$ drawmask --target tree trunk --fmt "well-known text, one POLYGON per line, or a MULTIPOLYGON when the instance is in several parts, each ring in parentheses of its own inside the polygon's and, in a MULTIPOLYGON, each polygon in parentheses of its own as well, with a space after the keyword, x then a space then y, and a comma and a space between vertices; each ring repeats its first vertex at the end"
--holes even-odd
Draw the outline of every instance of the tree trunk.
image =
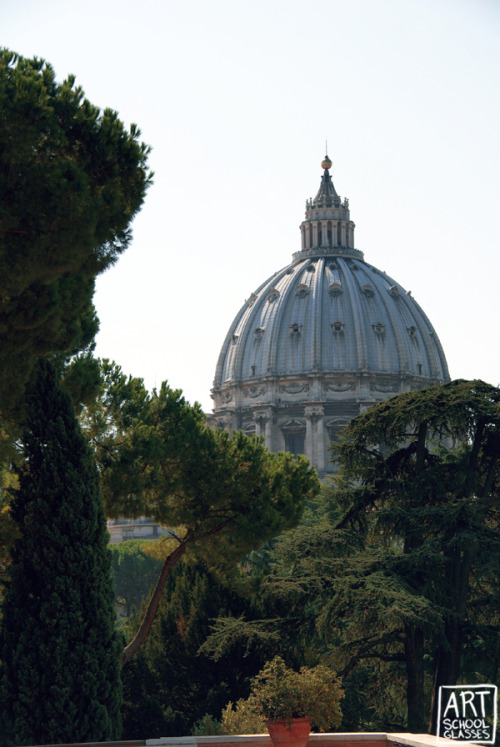
POLYGON ((185 551, 189 542, 194 540, 193 534, 188 534, 172 552, 166 558, 161 571, 159 579, 156 585, 138 630, 132 641, 124 648, 120 656, 120 664, 122 667, 130 660, 147 638, 154 620, 168 575, 173 565, 181 558, 185 551))
POLYGON ((437 652, 432 696, 431 705, 431 715, 428 732, 435 735, 437 731, 437 721, 438 695, 440 686, 456 684, 460 670, 460 660, 462 639, 460 622, 455 619, 447 621, 445 625, 445 643, 441 645, 437 652))
POLYGON ((414 733, 419 733, 423 732, 425 728, 424 711, 424 668, 423 664, 424 646, 424 637, 422 629, 409 624, 405 626, 405 656, 407 676, 407 707, 408 717, 407 721, 409 730, 414 733))
POLYGON ((456 685, 460 671, 460 662, 462 647, 462 628, 466 615, 470 573, 473 558, 475 553, 473 545, 469 545, 466 549, 456 548, 446 556, 446 583, 450 598, 446 601, 451 613, 445 620, 444 640, 438 648, 436 656, 433 688, 431 706, 431 716, 428 729, 429 734, 436 734, 437 726, 437 711, 439 687, 446 685, 456 685))

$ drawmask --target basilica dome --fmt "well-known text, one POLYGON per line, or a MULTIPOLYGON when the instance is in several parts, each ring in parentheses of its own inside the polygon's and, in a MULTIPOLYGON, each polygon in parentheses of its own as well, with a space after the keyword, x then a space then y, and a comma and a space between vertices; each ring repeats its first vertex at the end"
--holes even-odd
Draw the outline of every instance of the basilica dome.
POLYGON ((396 281, 365 261, 363 253, 354 244, 354 224, 351 220, 348 200, 340 198, 333 185, 330 159, 325 156, 320 187, 316 197, 307 201, 305 219, 301 225, 301 249, 293 254, 292 262, 265 281, 251 294, 231 324, 219 357, 213 387, 214 415, 211 419, 215 426, 263 436, 270 450, 306 454, 321 473, 329 471, 328 445, 350 419, 379 401, 398 394, 449 380, 446 360, 438 337, 426 315, 411 295, 396 281))

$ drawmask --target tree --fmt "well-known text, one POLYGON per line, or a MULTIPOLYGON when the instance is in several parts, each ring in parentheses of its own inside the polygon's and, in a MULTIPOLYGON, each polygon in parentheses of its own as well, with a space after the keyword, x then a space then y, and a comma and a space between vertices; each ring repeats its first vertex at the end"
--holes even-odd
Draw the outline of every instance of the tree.
POLYGON ((0 649, 0 710, 5 743, 18 745, 119 739, 121 692, 119 665, 119 643, 114 628, 113 590, 110 575, 111 556, 107 546, 108 536, 99 490, 99 480, 92 455, 76 421, 68 396, 59 388, 55 373, 50 364, 42 360, 38 364, 27 398, 27 422, 23 439, 25 460, 19 471, 19 486, 12 503, 12 514, 21 534, 14 547, 8 589, 4 602, 0 649))
POLYGON ((105 361, 103 365, 103 385, 98 399, 82 413, 83 426, 93 444, 100 471, 107 516, 137 517, 144 514, 169 527, 177 545, 166 559, 143 621, 135 637, 122 653, 122 664, 126 663, 145 640, 150 630, 168 574, 188 548, 196 548, 197 555, 212 562, 236 562, 284 529, 298 523, 305 501, 320 490, 316 473, 304 457, 295 458, 290 454, 272 454, 262 445, 262 440, 209 429, 199 405, 189 406, 179 390, 173 390, 164 382, 158 391, 148 394, 141 380, 124 376, 120 369, 105 361))
POLYGON ((8 570, 10 563, 10 551, 13 544, 19 533, 10 513, 10 493, 17 485, 17 475, 11 470, 0 467, 0 602, 3 595, 3 584, 8 576, 8 570))
POLYGON ((145 644, 123 671, 124 691, 124 739, 140 738, 153 718, 157 734, 165 736, 190 733, 195 722, 207 714, 217 719, 228 700, 248 695, 250 677, 256 674, 265 661, 259 653, 248 655, 245 646, 232 648, 231 653, 212 662, 199 648, 208 635, 212 621, 219 613, 237 617, 252 604, 236 572, 228 576, 212 571, 206 563, 184 556, 181 562, 177 563, 168 577, 155 622, 145 644))
POLYGON ((194 449, 191 457, 179 465, 176 490, 168 495, 157 496, 156 517, 169 526, 181 527, 179 531, 170 531, 178 544, 166 559, 143 620, 134 638, 122 652, 121 660, 124 665, 144 642, 150 630, 163 590, 168 573, 189 547, 195 548, 198 555, 213 562, 237 562, 268 539, 299 520, 304 498, 313 494, 318 488, 317 477, 306 460, 296 460, 289 454, 274 455, 267 451, 260 440, 248 438, 241 433, 230 435, 223 431, 212 431, 204 426, 200 434, 199 450, 194 449))
POLYGON ((459 381, 403 395, 384 402, 349 423, 337 451, 341 470, 337 483, 326 489, 323 501, 312 525, 302 524, 273 543, 264 592, 287 602, 289 613, 266 620, 218 620, 203 650, 219 654, 240 637, 255 642, 278 631, 287 635, 287 645, 298 646, 290 625, 300 618, 306 645, 343 676, 349 707, 353 687, 362 680, 364 691, 372 689, 363 709, 365 722, 372 720, 371 709, 386 722, 371 723, 377 729, 424 731, 432 714, 430 730, 434 732, 436 696, 439 686, 463 680, 478 683, 496 680, 500 663, 500 595, 497 582, 500 566, 499 482, 500 478, 500 390, 483 383, 459 381), (388 683, 390 698, 379 700, 388 683))
POLYGON ((154 557, 146 551, 146 542, 137 540, 130 540, 111 546, 112 558, 112 569, 117 602, 125 607, 126 616, 130 617, 133 608, 139 611, 142 601, 146 599, 151 588, 157 580, 163 562, 160 558, 154 557))
POLYGON ((130 242, 130 222, 141 206, 151 177, 147 169, 148 147, 138 140, 140 133, 134 124, 128 132, 111 109, 101 111, 87 101, 73 76, 58 84, 52 67, 40 59, 25 59, 3 48, 0 54, 0 408, 5 418, 20 405, 25 384, 38 357, 53 354, 71 355, 87 347, 93 341, 98 325, 92 301, 95 277, 115 262, 130 242))
POLYGON ((472 646, 482 647, 489 640, 498 651, 500 596, 495 582, 500 569, 500 512, 498 494, 500 483, 500 390, 480 381, 457 381, 391 398, 350 422, 337 452, 341 473, 340 495, 345 511, 336 529, 352 529, 365 539, 362 551, 353 555, 337 585, 334 611, 343 614, 352 654, 358 660, 376 655, 391 660, 404 659, 407 677, 408 728, 422 731, 426 711, 424 682, 427 662, 430 658, 433 682, 430 732, 435 733, 437 694, 440 685, 453 685, 464 672, 465 655, 472 646))

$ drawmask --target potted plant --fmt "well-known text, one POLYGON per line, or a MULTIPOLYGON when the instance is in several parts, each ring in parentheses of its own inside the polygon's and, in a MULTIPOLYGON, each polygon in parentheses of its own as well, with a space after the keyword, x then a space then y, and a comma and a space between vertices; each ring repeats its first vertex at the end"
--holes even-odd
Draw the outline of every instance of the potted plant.
POLYGON ((281 657, 275 657, 272 661, 268 662, 252 681, 252 685, 250 699, 264 718, 274 746, 306 747, 311 726, 321 732, 336 728, 340 723, 342 716, 340 708, 340 701, 343 697, 340 681, 334 672, 324 666, 303 667, 297 672, 287 667, 281 657))

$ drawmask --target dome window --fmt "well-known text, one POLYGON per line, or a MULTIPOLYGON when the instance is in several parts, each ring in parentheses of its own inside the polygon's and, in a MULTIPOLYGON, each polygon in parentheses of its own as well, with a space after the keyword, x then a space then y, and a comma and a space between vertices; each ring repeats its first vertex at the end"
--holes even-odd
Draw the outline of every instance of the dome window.
POLYGON ((254 331, 254 335, 257 340, 261 339, 263 335, 265 330, 261 327, 257 327, 254 331))
POLYGON ((239 336, 240 335, 234 334, 232 336, 232 343, 235 344, 237 343, 239 336))
POLYGON ((267 297, 267 301, 270 303, 274 302, 279 296, 280 295, 278 290, 274 288, 272 288, 269 293, 267 297))
POLYGON ((304 284, 300 284, 297 288, 296 292, 296 296, 299 298, 304 298, 308 295, 310 291, 309 286, 308 286, 304 284))
POLYGON ((296 336, 301 334, 302 329, 302 325, 298 323, 294 323, 290 325, 289 326, 289 330, 291 335, 296 336))
POLYGON ((393 285, 390 289, 390 291, 391 295, 395 298, 399 298, 399 289, 396 287, 398 286, 393 285))
POLYGON ((314 264, 310 264, 306 269, 307 271, 311 273, 315 272, 315 266, 314 264))
POLYGON ((373 325, 372 324, 374 332, 379 335, 383 335, 385 332, 385 326, 383 323, 379 322, 373 325))
POLYGON ((289 420, 281 426, 281 428, 285 441, 285 450, 290 452, 296 456, 305 452, 305 442, 306 428, 304 423, 296 420, 289 420))
POLYGON ((254 293, 252 293, 249 299, 248 304, 249 307, 253 306, 254 303, 257 298, 257 295, 254 293))
POLYGON ((328 269, 332 271, 332 272, 339 269, 337 264, 335 262, 331 262, 328 266, 328 269))
POLYGON ((414 338, 416 335, 416 328, 415 326, 411 326, 407 328, 407 332, 408 331, 410 337, 414 338))
POLYGON ((366 297, 373 297, 374 295, 374 291, 372 287, 368 284, 367 284, 362 287, 362 291, 366 297))
POLYGON ((344 331, 345 324, 340 321, 336 321, 331 324, 333 334, 340 333, 344 331))
POLYGON ((330 284, 329 289, 329 293, 333 296, 338 296, 342 294, 343 292, 342 286, 338 283, 334 283, 330 284))

